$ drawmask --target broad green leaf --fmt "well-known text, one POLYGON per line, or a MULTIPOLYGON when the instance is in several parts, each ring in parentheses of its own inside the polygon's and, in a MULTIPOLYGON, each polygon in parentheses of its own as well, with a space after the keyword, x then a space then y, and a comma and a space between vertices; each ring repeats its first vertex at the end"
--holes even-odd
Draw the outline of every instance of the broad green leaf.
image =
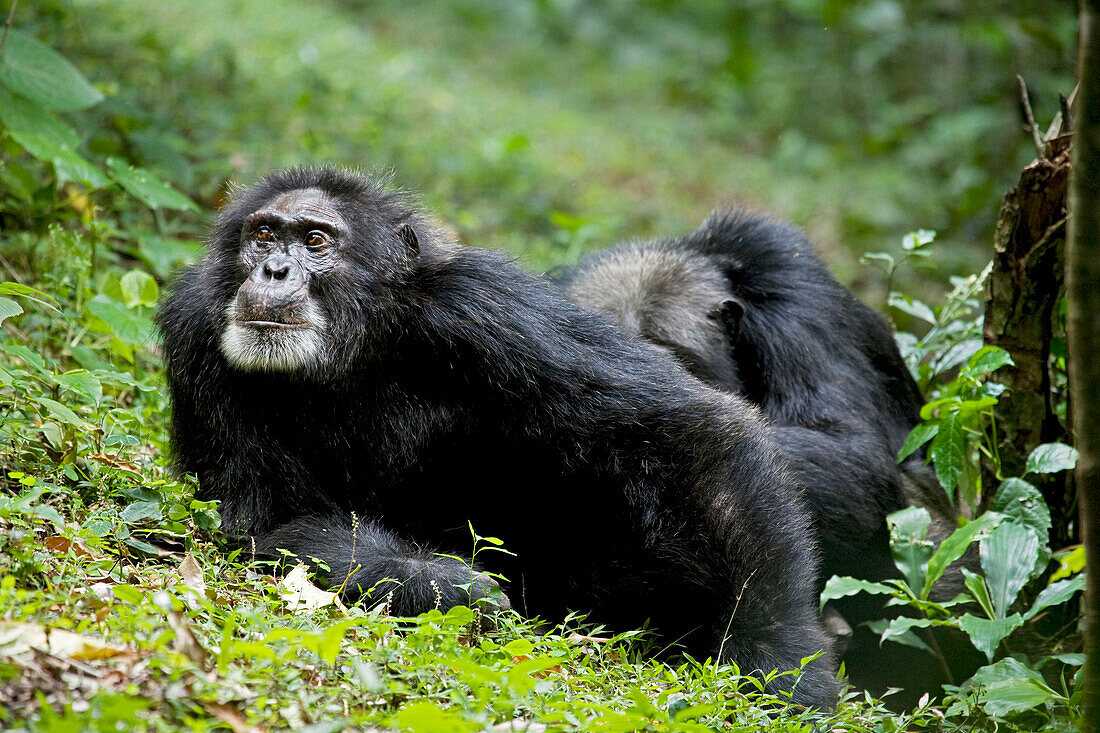
POLYGON ((928 571, 921 594, 921 599, 927 599, 932 586, 942 575, 946 568, 960 558, 964 554, 971 543, 984 537, 998 525, 1004 518, 1001 514, 989 511, 956 530, 946 539, 939 546, 928 563, 928 571))
POLYGON ((901 462, 910 455, 935 436, 939 429, 939 422, 922 422, 916 426, 910 431, 897 455, 897 462, 901 462))
POLYGON ((22 98, 10 94, 4 87, 0 86, 0 122, 10 132, 32 134, 56 146, 74 150, 80 143, 80 138, 72 128, 57 118, 41 106, 22 98))
POLYGON ((50 372, 46 369, 45 362, 41 356, 21 344, 7 344, 0 346, 0 350, 22 360, 25 364, 33 369, 48 380, 53 381, 50 372))
POLYGON ((93 188, 101 188, 109 183, 109 179, 92 164, 71 149, 58 145, 34 133, 9 131, 13 139, 35 158, 52 165, 59 180, 81 183, 93 188))
POLYGON ((0 295, 14 295, 22 297, 53 309, 58 309, 59 305, 55 299, 46 293, 16 282, 5 281, 0 284, 0 295))
POLYGON ((880 636, 880 646, 889 641, 915 647, 933 653, 927 645, 912 629, 927 628, 934 624, 931 620, 924 618, 898 617, 887 621, 886 625, 874 629, 880 636))
POLYGON ((161 516, 161 501, 139 501, 127 505, 120 513, 120 518, 127 523, 134 523, 151 518, 160 520, 161 516))
POLYGON ((63 374, 55 376, 56 381, 64 387, 91 399, 97 406, 102 398, 102 385, 98 378, 86 370, 74 370, 63 374))
POLYGON ((887 253, 883 252, 865 252, 860 258, 860 264, 869 264, 875 262, 880 262, 885 263, 888 269, 893 267, 895 262, 894 257, 887 253))
POLYGON ((1051 576, 1051 581, 1056 581, 1068 577, 1073 574, 1081 572, 1085 568, 1086 560, 1086 550, 1083 545, 1076 547, 1063 557, 1059 558, 1060 568, 1051 576))
POLYGON ((514 656, 524 656, 530 654, 534 648, 533 644, 528 639, 515 639, 504 646, 505 651, 514 656))
POLYGON ((933 230, 926 230, 923 229, 908 233, 903 237, 902 242, 903 249, 908 250, 916 250, 934 241, 937 233, 933 230))
POLYGON ((111 177, 127 191, 151 208, 163 208, 198 211, 198 207, 187 197, 159 179, 146 169, 132 167, 124 161, 114 158, 107 158, 107 164, 111 177))
POLYGON ((821 595, 820 606, 823 607, 827 601, 854 595, 861 592, 891 595, 899 591, 895 588, 886 584, 843 576, 832 576, 827 582, 821 595))
POLYGON ((979 700, 985 705, 987 714, 1000 716, 1015 712, 1022 712, 1057 696, 1045 683, 1040 673, 1026 666, 1015 658, 1007 657, 982 668, 963 684, 964 688, 978 689, 982 690, 979 700))
POLYGON ((132 549, 136 550, 146 555, 154 557, 158 556, 160 552, 156 547, 146 542, 131 537, 131 538, 125 540, 125 544, 132 549))
POLYGON ((148 345, 152 343, 154 335, 154 330, 150 320, 127 308, 122 304, 101 293, 93 297, 86 305, 86 309, 89 313, 107 326, 110 332, 126 345, 148 345))
POLYGON ((1027 527, 1008 521, 1002 523, 986 538, 981 541, 981 562, 991 602, 997 619, 1004 618, 1008 609, 1030 577, 1035 566, 1038 552, 1038 541, 1034 533, 1027 527))
POLYGON ((9 33, 0 64, 0 83, 16 93, 51 110, 62 111, 74 111, 89 107, 101 101, 103 97, 68 60, 30 35, 12 28, 9 33))
POLYGON ((966 371, 970 374, 974 375, 988 373, 1007 365, 1014 365, 1014 362, 1008 352, 1000 347, 986 346, 977 351, 968 361, 966 371))
POLYGON ((995 613, 989 598, 988 590, 984 578, 980 575, 972 572, 966 568, 962 568, 962 573, 965 579, 965 585, 990 619, 995 617, 995 613))
POLYGON ((403 705, 392 718, 392 724, 404 731, 412 733, 465 733, 482 729, 482 725, 469 723, 457 713, 449 710, 444 710, 429 701, 418 701, 403 705))
POLYGON ((935 324, 936 318, 932 309, 924 303, 911 297, 898 292, 891 292, 888 298, 888 305, 921 320, 931 324, 935 324))
POLYGON ((976 649, 984 653, 991 662, 1000 642, 1022 624, 1024 620, 1020 614, 1015 613, 1006 618, 992 619, 983 619, 967 613, 958 620, 959 628, 967 634, 976 649))
POLYGON ((932 442, 930 452, 939 482, 949 496, 954 497, 963 462, 966 458, 966 440, 964 431, 957 415, 951 414, 941 420, 939 429, 932 442))
POLYGON ((7 318, 19 315, 23 312, 23 308, 15 301, 8 298, 0 297, 0 324, 7 318))
POLYGON ((57 420, 63 423, 78 426, 82 426, 83 422, 70 408, 54 400, 43 397, 38 397, 34 400, 39 404, 45 406, 49 414, 57 420))
POLYGON ((1072 579, 1054 582, 1040 592, 1032 606, 1024 615, 1025 621, 1030 620, 1047 607, 1059 605, 1068 601, 1077 593, 1085 590, 1085 580, 1084 576, 1079 575, 1072 579))
POLYGON ((1046 538, 1052 525, 1050 512, 1040 491, 1033 485, 1019 478, 1010 478, 1002 482, 995 495, 993 509, 1015 522, 1031 528, 1040 538, 1046 538))
POLYGON ((1037 446, 1028 457, 1025 469, 1026 473, 1034 473, 1047 474, 1056 473, 1063 470, 1072 470, 1076 465, 1078 453, 1075 449, 1068 445, 1060 443, 1048 443, 1037 446))
POLYGON ((120 284, 125 302, 128 307, 143 306, 155 306, 159 297, 159 288, 154 278, 148 273, 141 270, 131 270, 121 277, 120 284))
POLYGON ((928 510, 922 507, 910 507, 889 515, 886 519, 890 529, 890 547, 894 561, 915 596, 922 588, 930 559, 935 549, 933 543, 926 538, 931 519, 928 510))
POLYGON ((1010 714, 1022 712, 1041 705, 1052 699, 1060 697, 1044 684, 1030 679, 1013 679, 993 683, 986 687, 979 699, 984 706, 986 713, 994 717, 1003 717, 1010 714))

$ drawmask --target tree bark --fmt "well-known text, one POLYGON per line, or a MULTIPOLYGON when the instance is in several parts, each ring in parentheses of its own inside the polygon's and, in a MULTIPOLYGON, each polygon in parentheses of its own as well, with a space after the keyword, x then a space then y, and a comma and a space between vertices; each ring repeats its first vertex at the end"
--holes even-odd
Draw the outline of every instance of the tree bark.
POLYGON ((1069 238, 1066 265, 1070 393, 1073 430, 1079 457, 1075 473, 1081 533, 1087 549, 1085 614, 1086 660, 1084 667, 1082 730, 1090 733, 1100 729, 1100 551, 1097 534, 1100 530, 1100 360, 1094 349, 1100 341, 1100 26, 1100 0, 1082 0, 1080 8, 1078 71, 1079 86, 1074 117, 1075 136, 1070 201, 1069 238))
MULTIPOLYGON (((1067 138, 1059 137, 1045 143, 1046 155, 1032 162, 1022 173, 1018 184, 1006 194, 995 230, 993 266, 988 281, 983 337, 986 344, 1002 347, 1013 357, 1014 365, 1000 369, 990 377, 1008 387, 995 410, 1001 477, 1023 476, 1027 456, 1037 445, 1063 438, 1065 431, 1054 411, 1051 353, 1056 308, 1062 289, 1065 246, 1066 205, 1070 166, 1067 138)), ((1052 541, 1057 548, 1073 543, 1073 497, 1063 477, 1055 476, 1040 483, 1053 516, 1052 541)), ((994 463, 986 458, 983 462, 983 506, 988 507, 999 482, 994 463)))

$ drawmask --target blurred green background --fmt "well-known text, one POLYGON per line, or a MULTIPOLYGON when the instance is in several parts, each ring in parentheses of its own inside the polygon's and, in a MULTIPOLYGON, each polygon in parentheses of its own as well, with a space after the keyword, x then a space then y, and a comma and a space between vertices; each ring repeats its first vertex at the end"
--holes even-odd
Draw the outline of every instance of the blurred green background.
MULTIPOLYGON (((948 273, 972 271, 986 261, 999 200, 1035 152, 1021 124, 1015 74, 1024 75, 1043 127, 1072 88, 1076 6, 1067 0, 1025 1, 769 0, 709 1, 458 0, 453 2, 210 0, 49 0, 19 6, 14 25, 57 49, 108 96, 104 102, 67 118, 92 136, 82 143, 87 156, 117 155, 150 169, 212 210, 224 199, 228 185, 246 184, 271 167, 324 161, 396 173, 396 183, 421 192, 425 203, 467 244, 504 248, 535 269, 549 268, 621 239, 677 234, 695 227, 715 206, 740 202, 792 220, 808 230, 840 278, 872 300, 880 296, 877 274, 857 264, 865 250, 898 250, 902 234, 921 227, 939 231, 937 273, 904 284, 934 288, 948 273)), ((132 230, 185 252, 207 224, 197 214, 161 214, 132 230)))

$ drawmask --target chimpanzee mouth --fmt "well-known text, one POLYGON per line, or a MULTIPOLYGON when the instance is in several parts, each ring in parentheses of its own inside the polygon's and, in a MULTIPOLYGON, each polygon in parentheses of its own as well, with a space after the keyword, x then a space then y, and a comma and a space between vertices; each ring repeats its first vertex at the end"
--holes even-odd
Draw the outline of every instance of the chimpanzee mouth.
POLYGON ((249 328, 287 330, 298 330, 311 328, 311 324, 304 322, 288 322, 257 320, 240 321, 241 325, 249 328))

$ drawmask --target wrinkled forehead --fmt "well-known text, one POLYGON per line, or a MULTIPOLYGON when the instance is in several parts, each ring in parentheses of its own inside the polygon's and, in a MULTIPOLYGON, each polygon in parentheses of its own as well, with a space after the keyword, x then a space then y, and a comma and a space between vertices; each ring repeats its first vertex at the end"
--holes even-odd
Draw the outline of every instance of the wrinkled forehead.
POLYGON ((347 228, 348 223, 340 211, 340 201, 320 188, 305 188, 283 192, 264 205, 254 216, 274 215, 278 218, 288 221, 305 220, 316 220, 330 223, 341 228, 347 228))

